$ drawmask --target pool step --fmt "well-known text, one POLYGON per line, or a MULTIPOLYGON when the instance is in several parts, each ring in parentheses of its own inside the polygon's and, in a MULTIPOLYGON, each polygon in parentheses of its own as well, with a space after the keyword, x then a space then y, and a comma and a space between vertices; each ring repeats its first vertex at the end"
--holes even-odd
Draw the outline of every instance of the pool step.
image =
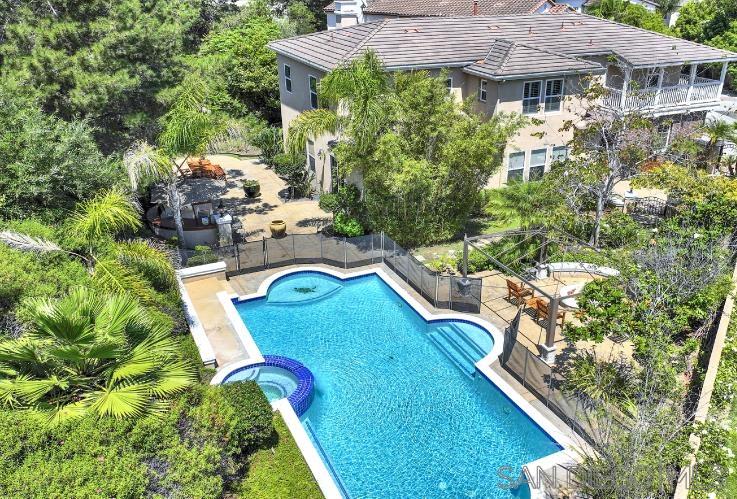
POLYGON ((471 378, 475 377, 476 372, 475 363, 473 359, 465 350, 459 349, 457 345, 453 340, 449 339, 447 333, 442 333, 442 328, 428 333, 429 338, 464 374, 471 378))
POLYGON ((451 329, 454 333, 454 338, 460 338, 460 340, 469 346, 475 353, 474 358, 480 359, 486 356, 488 352, 482 347, 476 343, 468 333, 464 331, 459 327, 453 324, 448 324, 447 327, 451 329))

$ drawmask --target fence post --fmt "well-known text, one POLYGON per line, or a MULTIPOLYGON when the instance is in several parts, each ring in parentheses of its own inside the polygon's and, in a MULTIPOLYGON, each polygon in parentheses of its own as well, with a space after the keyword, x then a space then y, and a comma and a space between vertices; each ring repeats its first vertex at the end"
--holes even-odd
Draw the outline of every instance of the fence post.
POLYGON ((323 250, 323 242, 324 238, 323 234, 320 233, 319 235, 320 247, 320 263, 324 263, 323 250))
POLYGON ((293 262, 296 266, 296 254, 295 239, 295 235, 291 235, 292 240, 293 252, 293 262))
POLYGON ((240 272, 240 257, 239 244, 235 242, 234 247, 235 255, 236 267, 236 271, 240 272))
POLYGON ((347 239, 348 238, 344 237, 344 268, 347 269, 347 239))
POLYGON ((448 294, 449 302, 449 309, 452 309, 452 298, 453 280, 453 276, 449 277, 449 296, 448 294))
POLYGON ((393 249, 392 253, 393 263, 394 270, 396 271, 397 267, 396 266, 396 242, 392 240, 393 244, 393 249))
POLYGON ((371 238, 371 264, 375 263, 374 262, 374 237, 372 233, 371 238))
POLYGON ((385 232, 381 231, 381 244, 380 242, 381 250, 381 260, 383 263, 384 259, 384 233, 385 232))
POLYGON ((438 296, 439 280, 440 274, 436 273, 435 287, 434 300, 434 305, 437 309, 438 296))
POLYGON ((268 247, 267 242, 265 236, 262 236, 262 250, 263 254, 264 268, 268 268, 269 263, 268 254, 268 247))
POLYGON ((529 350, 525 347, 525 352, 526 352, 524 365, 523 370, 522 383, 523 387, 525 386, 526 382, 526 376, 528 360, 530 354, 529 350))

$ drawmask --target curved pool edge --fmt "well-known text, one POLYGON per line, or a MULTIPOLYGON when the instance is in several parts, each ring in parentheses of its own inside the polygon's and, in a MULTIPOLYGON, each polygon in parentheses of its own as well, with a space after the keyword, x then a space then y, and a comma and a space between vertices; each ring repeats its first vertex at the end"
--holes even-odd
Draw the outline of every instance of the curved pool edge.
MULTIPOLYGON (((538 427, 558 444, 561 450, 523 465, 534 479, 538 468, 546 469, 555 465, 575 461, 575 443, 561 431, 506 381, 491 368, 503 353, 503 332, 491 323, 474 315, 459 313, 432 313, 398 284, 387 272, 379 267, 346 273, 331 269, 311 266, 302 266, 278 272, 266 278, 255 293, 243 295, 221 291, 216 295, 249 358, 223 365, 211 380, 211 384, 219 384, 234 371, 264 360, 263 356, 244 322, 235 307, 235 303, 267 297, 270 288, 277 280, 292 274, 308 272, 324 274, 344 281, 373 274, 378 276, 403 300, 428 323, 446 320, 468 322, 487 330, 493 340, 492 350, 475 364, 476 369, 538 427)), ((296 413, 286 399, 280 399, 272 404, 275 410, 293 415, 296 422, 295 429, 287 424, 325 497, 343 497, 336 483, 302 425, 296 413)), ((542 490, 531 490, 532 498, 541 497, 542 490)))

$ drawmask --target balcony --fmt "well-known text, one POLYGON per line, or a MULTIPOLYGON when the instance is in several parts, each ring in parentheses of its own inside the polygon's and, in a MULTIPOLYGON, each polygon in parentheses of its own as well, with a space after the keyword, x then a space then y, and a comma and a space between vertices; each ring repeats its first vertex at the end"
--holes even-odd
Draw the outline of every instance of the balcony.
POLYGON ((625 89, 626 94, 623 99, 623 90, 607 87, 608 93, 604 97, 604 106, 613 109, 624 111, 642 110, 640 111, 666 110, 670 108, 684 108, 712 103, 719 104, 722 85, 720 81, 696 76, 691 86, 689 76, 681 76, 678 85, 673 86, 653 87, 642 89, 625 89))

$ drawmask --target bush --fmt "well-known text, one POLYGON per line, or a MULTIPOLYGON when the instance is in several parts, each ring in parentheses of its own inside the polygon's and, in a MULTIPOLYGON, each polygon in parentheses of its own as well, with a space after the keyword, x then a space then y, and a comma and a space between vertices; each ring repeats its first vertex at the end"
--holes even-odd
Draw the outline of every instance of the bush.
POLYGON ((269 167, 274 167, 275 165, 274 158, 283 151, 283 138, 282 129, 277 127, 270 127, 263 130, 255 135, 252 140, 253 145, 262 151, 259 156, 260 160, 269 167))
POLYGON ((186 265, 189 267, 200 265, 203 265, 219 261, 219 257, 215 253, 210 247, 203 245, 197 245, 194 249, 194 254, 187 259, 186 265))
POLYGON ((356 237, 364 234, 364 229, 358 220, 343 213, 339 213, 335 215, 333 223, 333 229, 335 234, 350 237, 356 237))
MULTIPOLYGON (((493 268, 493 265, 490 259, 480 251, 473 250, 469 252, 468 258, 467 271, 471 274, 484 271, 493 268)), ((459 271, 462 271, 463 263, 463 259, 459 257, 458 266, 459 271)))
POLYGON ((278 175, 284 178, 291 189, 293 198, 309 196, 312 190, 312 177, 306 167, 306 156, 303 154, 295 154, 283 153, 275 156, 273 160, 274 170, 278 175))
POLYGON ((272 412, 270 404, 257 384, 253 382, 235 382, 213 387, 205 391, 201 404, 192 411, 191 415, 198 432, 209 440, 219 442, 229 456, 237 456, 245 454, 264 444, 273 435, 272 412))
POLYGON ((606 247, 617 248, 636 243, 641 229, 638 223, 629 215, 620 211, 612 211, 602 217, 601 230, 601 245, 606 247))

